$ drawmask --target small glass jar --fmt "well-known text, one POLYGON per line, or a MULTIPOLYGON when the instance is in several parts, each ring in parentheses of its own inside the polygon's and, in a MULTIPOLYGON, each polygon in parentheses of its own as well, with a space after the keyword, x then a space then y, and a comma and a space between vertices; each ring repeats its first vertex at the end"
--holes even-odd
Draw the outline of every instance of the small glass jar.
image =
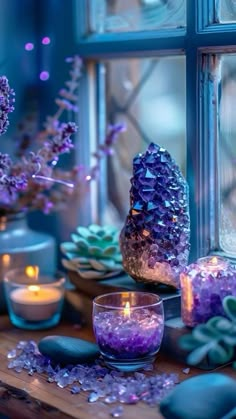
POLYGON ((25 329, 38 330, 49 328, 57 325, 60 319, 64 298, 64 291, 65 279, 62 273, 58 272, 53 275, 41 272, 37 266, 25 266, 27 267, 14 269, 7 272, 4 277, 4 284, 6 300, 10 319, 14 326, 25 329))
POLYGON ((161 298, 155 294, 140 292, 117 292, 99 296, 94 299, 93 304, 93 327, 97 343, 104 360, 108 366, 124 371, 132 371, 144 368, 155 360, 155 356, 160 348, 163 336, 164 328, 164 317, 163 304, 161 298))
POLYGON ((224 314, 222 303, 223 299, 228 295, 236 295, 236 272, 232 265, 225 258, 218 256, 209 256, 198 259, 196 262, 189 265, 180 276, 181 288, 181 313, 183 322, 188 326, 193 327, 200 323, 204 323, 212 317, 215 316, 224 314))

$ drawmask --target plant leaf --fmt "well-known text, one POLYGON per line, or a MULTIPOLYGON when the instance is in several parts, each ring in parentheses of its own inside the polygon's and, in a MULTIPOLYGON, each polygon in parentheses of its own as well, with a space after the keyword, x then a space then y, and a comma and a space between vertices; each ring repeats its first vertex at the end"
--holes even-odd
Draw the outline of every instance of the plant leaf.
POLYGON ((78 226, 80 227, 76 227, 78 228, 76 229, 80 236, 81 236, 86 239, 87 239, 87 237, 91 234, 88 228, 82 226, 78 226))
POLYGON ((192 333, 194 338, 198 340, 201 343, 206 343, 213 340, 217 339, 221 336, 220 335, 217 330, 213 329, 209 327, 205 324, 201 324, 201 325, 196 326, 192 333))
POLYGON ((196 365, 200 363, 206 356, 211 348, 216 344, 215 342, 211 342, 197 348, 190 353, 187 358, 187 360, 188 364, 192 365, 196 365))
POLYGON ((108 247, 104 250, 103 255, 106 256, 112 256, 118 252, 118 246, 116 246, 112 245, 108 247))
POLYGON ((214 316, 206 323, 208 327, 213 328, 211 329, 216 329, 220 332, 227 332, 232 329, 232 325, 231 321, 222 316, 214 316))
POLYGON ((236 322, 236 298, 233 296, 226 296, 223 301, 223 307, 225 312, 227 316, 235 322, 236 322))
POLYGON ((88 248, 88 252, 90 256, 91 255, 95 257, 101 257, 103 254, 103 250, 100 248, 96 246, 91 246, 88 248))
POLYGON ((234 350, 232 346, 223 347, 219 344, 217 344, 209 351, 208 356, 210 361, 215 364, 223 364, 231 360, 233 356, 234 352, 234 350))

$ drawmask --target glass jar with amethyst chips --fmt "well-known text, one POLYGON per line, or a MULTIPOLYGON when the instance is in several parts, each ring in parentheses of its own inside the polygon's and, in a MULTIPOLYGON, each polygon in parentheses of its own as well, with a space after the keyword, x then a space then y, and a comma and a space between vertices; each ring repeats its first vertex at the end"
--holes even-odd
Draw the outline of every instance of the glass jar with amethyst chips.
POLYGON ((149 293, 139 292, 116 292, 96 297, 93 303, 93 326, 96 340, 105 363, 109 366, 124 371, 132 371, 144 368, 154 361, 155 357, 161 345, 164 328, 164 319, 163 304, 161 298, 157 295, 149 293))
POLYGON ((222 303, 223 299, 228 295, 236 295, 236 271, 232 265, 225 258, 218 256, 209 256, 198 259, 196 262, 189 265, 180 276, 181 288, 181 307, 182 319, 185 325, 192 327, 205 322, 214 316, 224 314, 222 303))

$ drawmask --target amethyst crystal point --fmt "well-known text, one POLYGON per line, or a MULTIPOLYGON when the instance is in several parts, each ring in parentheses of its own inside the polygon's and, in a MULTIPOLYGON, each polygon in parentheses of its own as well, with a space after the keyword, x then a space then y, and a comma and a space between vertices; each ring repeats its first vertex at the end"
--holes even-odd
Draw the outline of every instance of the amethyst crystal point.
POLYGON ((135 157, 133 161, 133 176, 131 180, 130 199, 131 207, 120 236, 121 251, 123 258, 123 265, 126 272, 136 280, 141 282, 164 283, 179 288, 179 275, 187 264, 189 253, 190 225, 188 195, 188 186, 176 163, 166 150, 155 144, 151 143, 146 152, 135 157))

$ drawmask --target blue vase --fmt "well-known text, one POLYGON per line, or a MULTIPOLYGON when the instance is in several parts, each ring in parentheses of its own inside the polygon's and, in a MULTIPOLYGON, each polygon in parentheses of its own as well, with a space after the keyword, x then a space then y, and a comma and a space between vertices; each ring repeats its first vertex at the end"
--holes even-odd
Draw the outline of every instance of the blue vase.
POLYGON ((50 273, 55 272, 57 265, 56 250, 56 246, 54 238, 46 233, 43 233, 32 230, 28 225, 26 217, 22 212, 14 215, 10 215, 5 217, 0 217, 0 315, 6 312, 6 306, 3 285, 3 278, 6 271, 28 265, 38 265, 41 270, 50 273))

